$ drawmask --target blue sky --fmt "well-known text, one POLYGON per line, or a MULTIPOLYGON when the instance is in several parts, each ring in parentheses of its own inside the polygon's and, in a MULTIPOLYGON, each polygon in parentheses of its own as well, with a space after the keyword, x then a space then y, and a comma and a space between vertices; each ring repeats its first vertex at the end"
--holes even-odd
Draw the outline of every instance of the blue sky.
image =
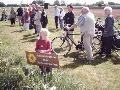
MULTIPOLYGON (((34 0, 0 0, 0 2, 4 2, 6 4, 10 3, 11 4, 20 4, 21 1, 24 3, 28 4, 32 2, 34 0)), ((65 0, 64 1, 68 3, 66 4, 72 3, 76 3, 77 2, 82 3, 82 4, 86 2, 88 4, 94 3, 102 0, 65 0)), ((108 2, 108 1, 120 3, 120 0, 103 0, 104 2, 108 2)), ((50 3, 53 4, 55 0, 45 0, 46 3, 50 3)), ((58 0, 60 1, 62 0, 58 0)))

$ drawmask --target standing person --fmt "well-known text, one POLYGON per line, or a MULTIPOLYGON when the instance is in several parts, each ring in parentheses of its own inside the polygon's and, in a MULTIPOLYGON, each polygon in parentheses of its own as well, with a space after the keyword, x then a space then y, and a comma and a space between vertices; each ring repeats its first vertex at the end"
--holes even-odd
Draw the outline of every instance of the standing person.
POLYGON ((24 24, 23 26, 23 30, 29 30, 30 17, 28 12, 27 8, 24 8, 23 20, 24 24))
POLYGON ((21 6, 21 4, 17 10, 17 13, 19 24, 20 27, 22 24, 21 22, 23 13, 23 8, 21 6))
POLYGON ((64 25, 64 20, 63 19, 65 15, 64 9, 61 7, 60 8, 60 13, 59 18, 60 28, 63 29, 64 25))
MULTIPOLYGON (((74 19, 73 6, 72 5, 68 5, 67 8, 68 8, 68 12, 65 14, 64 19, 64 24, 70 27, 71 26, 74 24, 74 19)), ((73 34, 74 29, 72 29, 68 31, 68 34, 73 34)), ((73 42, 73 35, 69 35, 70 38, 73 42)), ((69 43, 72 45, 72 42, 69 43)), ((69 40, 68 39, 68 41, 69 41, 69 40)))
POLYGON ((57 5, 55 5, 54 9, 55 7, 54 12, 54 16, 56 29, 58 29, 58 25, 59 15, 60 11, 57 5))
POLYGON ((112 15, 112 8, 108 6, 104 8, 105 16, 105 26, 104 24, 105 27, 103 31, 103 33, 101 39, 102 43, 101 46, 101 50, 100 55, 106 54, 104 55, 107 57, 111 57, 111 50, 113 42, 114 31, 113 26, 114 28, 114 17, 112 15))
MULTIPOLYGON (((39 53, 47 53, 51 54, 52 51, 51 42, 48 38, 49 32, 46 28, 42 28, 40 32, 40 37, 38 41, 36 42, 36 46, 35 51, 39 53)), ((48 67, 43 66, 39 66, 40 70, 41 68, 41 73, 42 75, 48 73, 48 75, 51 71, 52 73, 52 68, 48 66, 48 67)), ((39 63, 39 62, 38 61, 38 63, 39 63)))
POLYGON ((44 7, 41 7, 42 14, 41 15, 41 22, 42 28, 46 28, 47 24, 48 24, 48 20, 47 15, 44 9, 44 7))
POLYGON ((34 18, 36 13, 36 9, 35 4, 32 4, 31 8, 32 8, 30 15, 30 28, 34 28, 35 29, 35 33, 33 34, 37 34, 36 29, 36 27, 34 23, 34 18))
POLYGON ((36 27, 35 29, 35 33, 39 35, 41 28, 41 21, 40 23, 41 15, 41 10, 40 12, 41 8, 40 6, 35 7, 37 8, 37 9, 34 19, 34 23, 36 27))
POLYGON ((70 29, 68 26, 67 29, 69 30, 78 26, 79 26, 81 31, 81 35, 83 39, 83 45, 86 51, 87 59, 89 62, 90 64, 91 62, 94 58, 93 57, 92 48, 92 44, 93 38, 95 34, 95 18, 93 14, 94 13, 91 13, 88 7, 83 7, 81 10, 81 14, 79 18, 78 19, 77 23, 71 26, 70 29))
POLYGON ((1 17, 1 20, 0 21, 4 21, 5 19, 5 22, 7 18, 7 14, 6 9, 3 9, 1 17))
POLYGON ((11 22, 11 27, 14 27, 15 26, 16 14, 16 13, 13 7, 11 7, 10 16, 9 18, 11 22))

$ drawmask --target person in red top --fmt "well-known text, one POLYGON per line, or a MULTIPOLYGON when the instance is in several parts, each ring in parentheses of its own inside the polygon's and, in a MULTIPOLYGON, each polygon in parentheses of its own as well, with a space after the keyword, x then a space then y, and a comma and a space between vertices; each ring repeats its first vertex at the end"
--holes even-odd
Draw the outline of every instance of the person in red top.
MULTIPOLYGON (((44 28, 42 28, 40 32, 40 37, 38 41, 37 39, 35 51, 39 53, 47 53, 51 54, 52 51, 51 42, 48 38, 49 37, 47 37, 49 33, 48 29, 44 28)), ((40 70, 41 68, 41 73, 42 75, 46 73, 52 72, 52 68, 43 66, 39 66, 40 70)))

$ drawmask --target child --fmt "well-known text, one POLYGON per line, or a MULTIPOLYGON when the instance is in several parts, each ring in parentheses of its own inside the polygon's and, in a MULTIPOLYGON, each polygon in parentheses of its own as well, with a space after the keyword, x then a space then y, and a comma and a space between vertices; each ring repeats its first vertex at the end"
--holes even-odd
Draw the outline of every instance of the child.
MULTIPOLYGON (((51 41, 49 40, 47 36, 48 36, 49 32, 48 29, 44 28, 42 28, 40 32, 40 37, 38 41, 36 42, 36 46, 35 50, 36 52, 45 53, 51 53, 52 51, 51 45, 51 41)), ((40 70, 41 68, 41 73, 42 75, 48 73, 48 75, 51 71, 52 73, 52 68, 43 66, 39 66, 40 70)))

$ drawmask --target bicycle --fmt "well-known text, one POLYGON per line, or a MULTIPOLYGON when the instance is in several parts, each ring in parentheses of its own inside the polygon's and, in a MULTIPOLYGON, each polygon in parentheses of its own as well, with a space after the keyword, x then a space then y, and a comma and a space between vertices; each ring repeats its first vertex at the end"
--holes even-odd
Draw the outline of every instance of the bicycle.
MULTIPOLYGON (((80 37, 80 34, 68 34, 68 30, 64 29, 66 32, 66 34, 56 37, 52 40, 52 44, 53 50, 56 54, 61 55, 67 55, 70 51, 72 47, 70 43, 71 42, 73 46, 74 45, 76 49, 76 50, 80 50, 84 52, 85 53, 83 45, 82 38, 84 36, 81 36, 81 41, 78 41, 78 43, 75 43, 74 40, 73 40, 68 36, 73 35, 79 35, 80 37), (70 42, 68 41, 69 39, 70 41, 70 42)), ((94 48, 92 49, 96 51, 97 50, 98 50, 96 46, 94 45, 99 45, 93 42, 92 47, 94 48)), ((94 38, 97 40, 97 39, 95 36, 94 38)))

